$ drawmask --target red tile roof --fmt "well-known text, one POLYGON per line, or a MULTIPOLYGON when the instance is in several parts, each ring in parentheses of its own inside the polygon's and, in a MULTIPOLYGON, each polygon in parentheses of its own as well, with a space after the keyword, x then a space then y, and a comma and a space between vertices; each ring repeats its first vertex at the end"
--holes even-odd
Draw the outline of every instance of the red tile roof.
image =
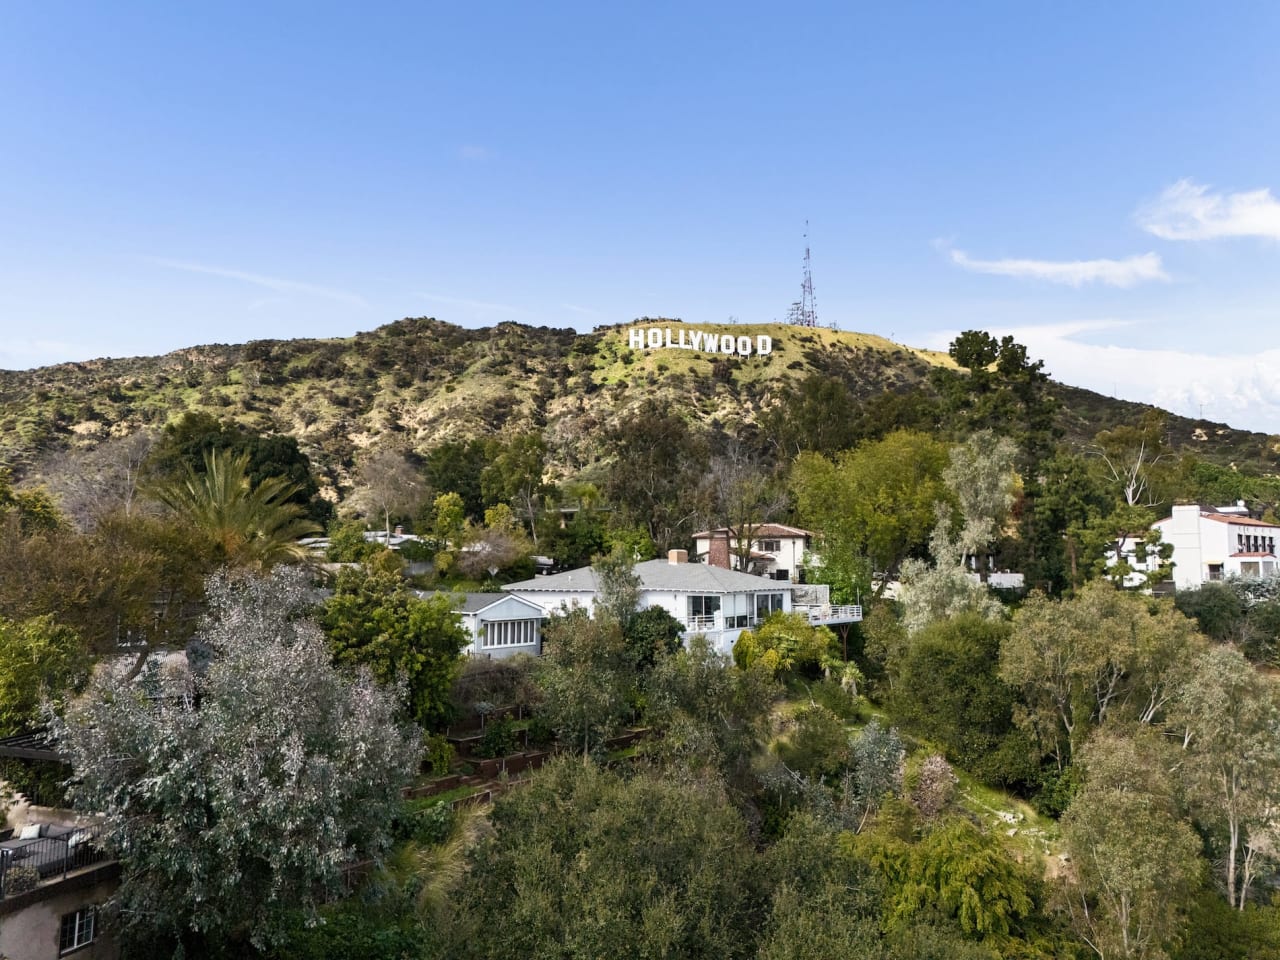
POLYGON ((1280 531, 1280 526, 1248 517, 1202 512, 1200 517, 1217 522, 1248 526, 1261 527, 1280 531))

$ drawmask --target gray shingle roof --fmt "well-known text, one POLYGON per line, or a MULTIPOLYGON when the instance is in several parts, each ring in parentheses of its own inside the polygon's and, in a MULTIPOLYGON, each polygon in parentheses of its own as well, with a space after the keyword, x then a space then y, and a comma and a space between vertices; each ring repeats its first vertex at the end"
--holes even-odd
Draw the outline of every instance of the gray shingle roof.
MULTIPOLYGON (((701 594, 736 593, 759 591, 780 592, 791 588, 788 583, 698 563, 671 564, 668 560, 652 560, 636 564, 633 569, 639 578, 642 590, 681 592, 701 594)), ((598 587, 596 576, 591 567, 584 567, 549 576, 541 577, 506 585, 502 589, 508 591, 531 592, 539 591, 595 593, 598 587)))
POLYGON ((449 597, 452 601, 461 598, 461 603, 455 603, 453 610, 462 613, 476 613, 492 605, 497 602, 511 598, 507 592, 486 592, 452 593, 444 591, 419 591, 418 595, 424 599, 439 595, 449 597))

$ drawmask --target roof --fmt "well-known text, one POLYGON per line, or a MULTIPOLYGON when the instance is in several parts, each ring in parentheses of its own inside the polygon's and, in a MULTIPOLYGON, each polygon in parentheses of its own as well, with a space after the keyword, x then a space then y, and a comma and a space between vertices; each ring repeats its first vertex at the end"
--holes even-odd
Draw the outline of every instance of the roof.
POLYGON ((444 591, 431 591, 429 592, 420 592, 419 596, 425 599, 434 596, 445 596, 454 601, 454 610, 461 613, 470 614, 478 613, 504 600, 514 599, 523 602, 532 607, 537 606, 505 592, 484 592, 452 593, 444 591))
MULTIPOLYGON (((642 590, 709 594, 769 591, 775 592, 789 590, 788 583, 698 563, 671 563, 667 560, 659 559, 638 563, 632 568, 640 580, 642 590)), ((557 574, 505 585, 503 591, 578 593, 597 593, 598 584, 594 570, 588 566, 557 574)))
MULTIPOLYGON (((773 523, 764 523, 754 526, 748 525, 751 532, 751 539, 758 539, 764 537, 774 538, 787 537, 808 537, 813 535, 810 531, 785 525, 773 523)), ((721 534, 728 533, 737 536, 737 531, 732 528, 723 527, 713 530, 701 531, 692 535, 694 539, 709 539, 713 534, 721 534)))
POLYGON ((1234 558, 1268 558, 1275 559, 1275 554, 1265 551, 1257 551, 1253 552, 1236 552, 1229 555, 1234 558))
POLYGON ((1202 517, 1211 521, 1280 530, 1280 526, 1251 518, 1242 516, 1212 513, 1201 513, 1202 517))

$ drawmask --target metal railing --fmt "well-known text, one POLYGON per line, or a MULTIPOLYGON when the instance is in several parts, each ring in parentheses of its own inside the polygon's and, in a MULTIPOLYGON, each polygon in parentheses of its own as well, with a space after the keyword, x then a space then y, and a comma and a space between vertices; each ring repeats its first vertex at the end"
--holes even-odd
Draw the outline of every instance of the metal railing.
POLYGON ((93 827, 74 828, 57 828, 59 835, 25 839, 10 839, 0 843, 0 900, 37 886, 64 880, 70 873, 108 859, 97 843, 97 830, 93 827))

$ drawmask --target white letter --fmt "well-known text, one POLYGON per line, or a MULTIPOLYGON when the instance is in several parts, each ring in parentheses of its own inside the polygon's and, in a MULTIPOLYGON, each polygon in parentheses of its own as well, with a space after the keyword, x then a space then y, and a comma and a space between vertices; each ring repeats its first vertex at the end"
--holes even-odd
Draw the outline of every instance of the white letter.
POLYGON ((690 345, 686 338, 687 331, 682 328, 679 333, 678 347, 684 349, 689 349, 690 345))
POLYGON ((649 328, 647 335, 649 348, 658 348, 662 346, 662 330, 658 328, 649 328))
POLYGON ((722 335, 720 338, 720 352, 726 354, 733 353, 735 346, 735 338, 731 335, 722 335))
POLYGON ((737 340, 737 350, 740 355, 745 356, 749 356, 752 351, 752 344, 750 336, 740 336, 737 340))
POLYGON ((702 348, 703 340, 703 333, 700 331, 692 331, 690 334, 690 345, 691 349, 697 350, 702 348))
POLYGON ((761 356, 772 353, 772 338, 768 335, 760 335, 756 337, 757 343, 757 351, 761 356))
POLYGON ((665 348, 672 348, 672 337, 670 328, 666 328, 665 333, 665 348))
POLYGON ((643 329, 631 329, 629 332, 629 346, 633 349, 643 349, 645 345, 645 335, 643 329))

